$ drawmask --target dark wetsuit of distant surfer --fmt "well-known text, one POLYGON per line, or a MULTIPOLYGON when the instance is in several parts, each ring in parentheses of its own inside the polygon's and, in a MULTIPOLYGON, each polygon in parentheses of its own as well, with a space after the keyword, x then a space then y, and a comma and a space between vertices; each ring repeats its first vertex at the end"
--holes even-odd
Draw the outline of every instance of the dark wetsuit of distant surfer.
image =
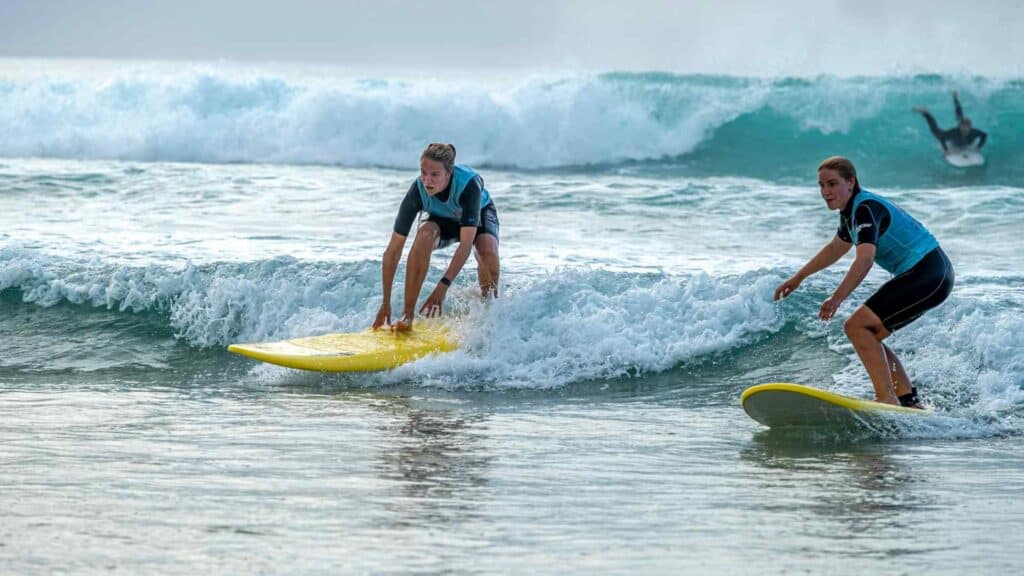
POLYGON ((927 109, 922 107, 914 108, 915 112, 922 114, 927 122, 932 133, 939 140, 944 152, 962 150, 971 146, 977 140, 976 149, 980 150, 985 144, 987 140, 987 134, 973 127, 970 119, 964 117, 961 105, 958 99, 957 92, 953 91, 953 96, 958 126, 948 130, 942 130, 938 125, 935 119, 927 109))

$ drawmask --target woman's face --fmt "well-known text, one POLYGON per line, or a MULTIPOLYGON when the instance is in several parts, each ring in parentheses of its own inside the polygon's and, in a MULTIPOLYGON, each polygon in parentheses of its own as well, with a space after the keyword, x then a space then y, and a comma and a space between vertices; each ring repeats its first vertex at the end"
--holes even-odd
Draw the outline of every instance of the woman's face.
POLYGON ((854 179, 848 180, 844 179, 836 170, 828 169, 821 169, 818 173, 818 181, 822 198, 826 201, 827 205, 830 210, 840 210, 844 208, 852 195, 855 183, 854 179))
POLYGON ((421 158, 420 165, 421 172, 420 176, 424 187, 429 195, 433 196, 444 190, 449 184, 451 173, 447 171, 442 163, 437 161, 426 158, 421 158))

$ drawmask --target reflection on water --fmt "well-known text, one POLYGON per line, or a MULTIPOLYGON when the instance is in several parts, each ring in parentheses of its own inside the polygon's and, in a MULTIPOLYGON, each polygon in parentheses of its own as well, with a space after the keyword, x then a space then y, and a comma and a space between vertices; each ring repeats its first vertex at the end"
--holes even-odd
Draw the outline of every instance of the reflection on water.
POLYGON ((952 508, 956 502, 941 500, 933 488, 933 473, 918 464, 913 454, 902 453, 893 443, 866 442, 863 436, 808 429, 801 431, 767 431, 754 435, 751 445, 740 451, 741 459, 765 473, 757 475, 760 492, 771 506, 782 506, 813 514, 804 517, 803 534, 840 542, 833 553, 857 557, 870 556, 887 557, 920 553, 936 549, 913 532, 920 523, 917 516, 938 508, 952 508))
POLYGON ((487 473, 492 457, 480 446, 486 431, 487 413, 462 413, 457 410, 415 405, 414 401, 403 398, 393 398, 393 402, 377 404, 377 408, 389 416, 378 425, 378 430, 384 437, 375 470, 382 481, 396 483, 397 495, 383 504, 386 508, 396 513, 393 526, 449 526, 475 518, 475 511, 488 485, 487 473))
POLYGON ((355 403, 377 415, 370 424, 376 432, 373 448, 376 454, 371 472, 386 486, 392 486, 394 494, 380 504, 393 515, 392 526, 430 526, 449 525, 473 519, 475 510, 487 489, 489 468, 494 457, 484 444, 488 433, 487 424, 490 414, 475 401, 472 410, 457 407, 463 401, 456 395, 438 393, 431 398, 405 396, 410 391, 392 388, 385 392, 353 387, 359 380, 348 375, 310 375, 301 372, 277 387, 295 394, 320 396, 333 390, 328 397, 346 403, 355 403))
POLYGON ((310 419, 298 428, 311 430, 319 437, 345 437, 347 462, 340 466, 351 481, 367 482, 389 495, 373 497, 373 507, 386 510, 386 525, 392 527, 430 527, 449 526, 475 518, 479 503, 488 489, 489 469, 494 457, 485 442, 489 433, 487 426, 491 410, 477 401, 467 406, 463 396, 442 392, 411 397, 413 390, 394 387, 383 390, 366 387, 365 376, 356 374, 325 374, 287 370, 269 365, 263 372, 266 383, 259 387, 218 390, 219 397, 257 407, 275 399, 284 401, 289 428, 301 420, 291 420, 302 405, 323 420, 310 419))

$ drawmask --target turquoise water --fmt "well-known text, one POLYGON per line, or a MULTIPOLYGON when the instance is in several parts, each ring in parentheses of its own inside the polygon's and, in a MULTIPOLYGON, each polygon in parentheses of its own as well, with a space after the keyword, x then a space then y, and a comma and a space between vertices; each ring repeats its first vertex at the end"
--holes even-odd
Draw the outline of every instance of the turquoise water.
MULTIPOLYGON (((1023 520, 1024 343, 1020 81, 1011 79, 930 77, 767 79, 622 74, 496 79, 367 78, 299 69, 56 63, 37 66, 7 61, 0 71, 0 214, 0 331, 7 344, 0 360, 0 564, 9 573, 521 572, 570 573, 1009 573, 1024 560, 1011 541, 1023 520), (957 287, 947 302, 895 336, 892 342, 936 416, 879 430, 782 434, 767 431, 744 415, 737 402, 744 387, 772 380, 798 381, 861 397, 871 389, 839 322, 817 322, 816 310, 843 276, 842 264, 813 278, 783 304, 772 302, 773 289, 831 237, 837 221, 817 196, 814 167, 832 152, 853 156, 866 186, 893 199, 929 226, 957 266, 957 287), (504 297, 485 306, 476 299, 472 260, 449 295, 450 312, 459 317, 463 349, 376 375, 319 375, 264 365, 225 352, 227 343, 360 329, 370 323, 380 301, 379 259, 424 141, 449 140, 484 174, 501 216, 504 297), (951 124, 950 89, 959 89, 968 114, 991 135, 986 168, 961 172, 944 165, 913 105, 924 104, 951 124), (460 131, 448 120, 461 115, 488 129, 460 131)), ((838 314, 843 319, 888 277, 875 269, 838 314)), ((429 279, 439 278, 450 251, 435 256, 429 279)))

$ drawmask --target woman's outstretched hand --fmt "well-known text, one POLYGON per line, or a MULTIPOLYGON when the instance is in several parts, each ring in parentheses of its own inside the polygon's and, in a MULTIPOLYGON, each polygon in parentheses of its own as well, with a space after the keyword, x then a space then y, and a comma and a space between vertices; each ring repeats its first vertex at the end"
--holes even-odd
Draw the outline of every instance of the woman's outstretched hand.
POLYGON ((844 299, 836 297, 834 294, 822 303, 819 313, 819 318, 825 321, 829 320, 834 316, 844 299))
POLYGON ((442 305, 448 289, 442 284, 438 284, 419 310, 420 314, 428 318, 442 315, 442 305))
POLYGON ((390 325, 391 317, 391 312, 390 305, 384 302, 381 306, 377 314, 372 327, 374 330, 378 329, 386 324, 390 325))
POLYGON ((391 330, 395 332, 407 332, 412 330, 413 320, 411 315, 403 315, 397 322, 391 325, 391 330))
POLYGON ((777 301, 788 296, 799 287, 803 280, 798 277, 794 276, 785 281, 777 287, 774 296, 774 300, 777 301))

